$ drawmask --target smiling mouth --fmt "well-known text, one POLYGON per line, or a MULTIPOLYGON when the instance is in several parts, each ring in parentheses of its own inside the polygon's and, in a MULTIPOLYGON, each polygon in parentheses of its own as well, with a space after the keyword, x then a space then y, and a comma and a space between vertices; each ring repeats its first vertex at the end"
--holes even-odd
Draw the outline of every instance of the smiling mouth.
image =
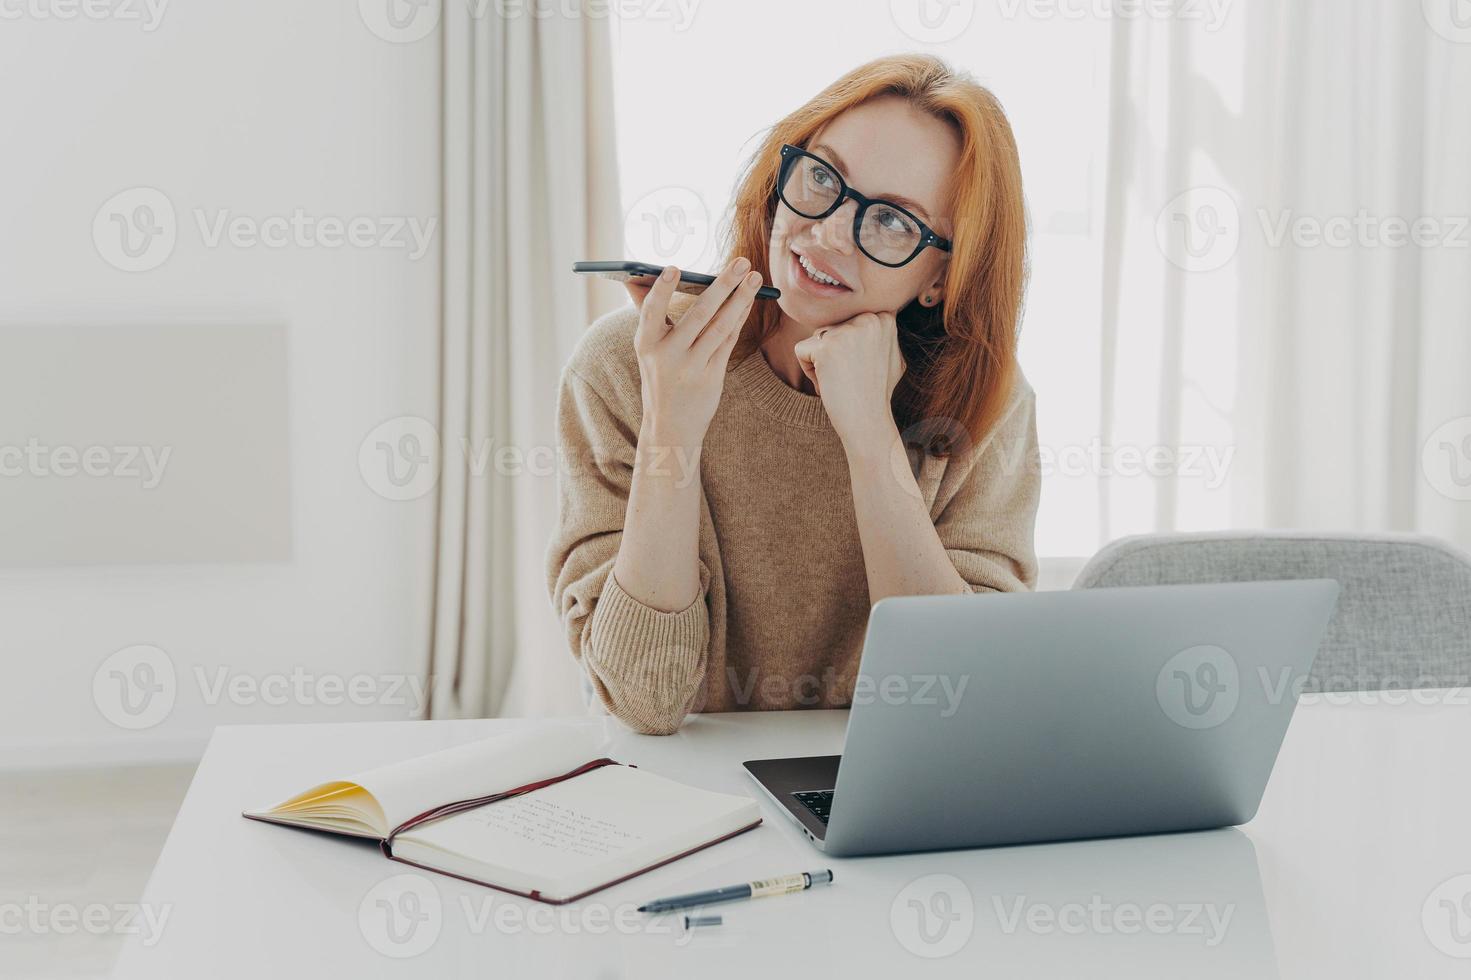
POLYGON ((807 260, 793 249, 791 253, 795 273, 808 288, 814 291, 835 294, 851 291, 851 288, 826 276, 814 267, 806 264, 807 260))

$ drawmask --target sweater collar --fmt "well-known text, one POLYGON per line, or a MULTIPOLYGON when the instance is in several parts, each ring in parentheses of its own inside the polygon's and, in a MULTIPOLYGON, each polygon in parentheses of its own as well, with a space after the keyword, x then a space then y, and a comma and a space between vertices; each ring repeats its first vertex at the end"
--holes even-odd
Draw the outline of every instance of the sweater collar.
POLYGON ((762 410, 782 421, 797 427, 812 429, 832 429, 831 422, 819 396, 806 394, 788 385, 771 367, 758 347, 731 370, 733 378, 762 410))

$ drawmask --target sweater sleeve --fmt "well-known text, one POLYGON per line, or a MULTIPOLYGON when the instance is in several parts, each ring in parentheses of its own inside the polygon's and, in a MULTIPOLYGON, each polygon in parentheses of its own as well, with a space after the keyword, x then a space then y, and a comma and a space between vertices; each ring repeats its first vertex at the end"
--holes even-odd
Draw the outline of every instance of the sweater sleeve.
POLYGON ((1041 490, 1034 394, 1028 385, 977 450, 971 466, 935 521, 939 538, 971 593, 1034 591, 1039 570, 1033 537, 1041 490))
POLYGON ((620 417, 590 383, 570 367, 562 375, 557 414, 558 438, 563 461, 558 473, 559 517, 547 554, 548 584, 553 604, 566 632, 571 652, 579 660, 598 697, 607 710, 635 730, 649 734, 671 734, 680 727, 704 681, 711 626, 707 604, 710 570, 703 559, 699 562, 700 593, 687 608, 669 613, 647 606, 622 589, 612 570, 620 546, 631 487, 637 437, 637 419, 620 417))

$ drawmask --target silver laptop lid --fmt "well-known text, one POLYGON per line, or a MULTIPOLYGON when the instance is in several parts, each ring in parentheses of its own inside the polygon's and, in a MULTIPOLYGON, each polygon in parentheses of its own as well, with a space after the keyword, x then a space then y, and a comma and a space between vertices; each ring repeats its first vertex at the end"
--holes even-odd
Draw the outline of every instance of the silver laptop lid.
POLYGON ((1340 585, 1330 578, 953 596, 895 597, 878 602, 871 615, 826 837, 829 854, 878 853, 1201 829, 1243 823, 1255 813, 1301 689, 1335 606, 1340 585))

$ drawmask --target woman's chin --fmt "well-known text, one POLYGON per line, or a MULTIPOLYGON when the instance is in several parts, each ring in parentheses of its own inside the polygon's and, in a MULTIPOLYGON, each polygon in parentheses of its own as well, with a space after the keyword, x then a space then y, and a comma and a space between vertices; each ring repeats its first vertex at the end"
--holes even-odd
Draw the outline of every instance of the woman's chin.
POLYGON ((782 311, 788 319, 799 325, 809 325, 828 321, 822 320, 820 304, 814 304, 809 300, 792 295, 783 290, 782 296, 778 301, 782 311))
POLYGON ((838 302, 846 297, 820 297, 811 295, 792 285, 778 285, 782 295, 777 302, 785 315, 796 322, 807 324, 830 324, 844 318, 840 315, 843 304, 838 302))

